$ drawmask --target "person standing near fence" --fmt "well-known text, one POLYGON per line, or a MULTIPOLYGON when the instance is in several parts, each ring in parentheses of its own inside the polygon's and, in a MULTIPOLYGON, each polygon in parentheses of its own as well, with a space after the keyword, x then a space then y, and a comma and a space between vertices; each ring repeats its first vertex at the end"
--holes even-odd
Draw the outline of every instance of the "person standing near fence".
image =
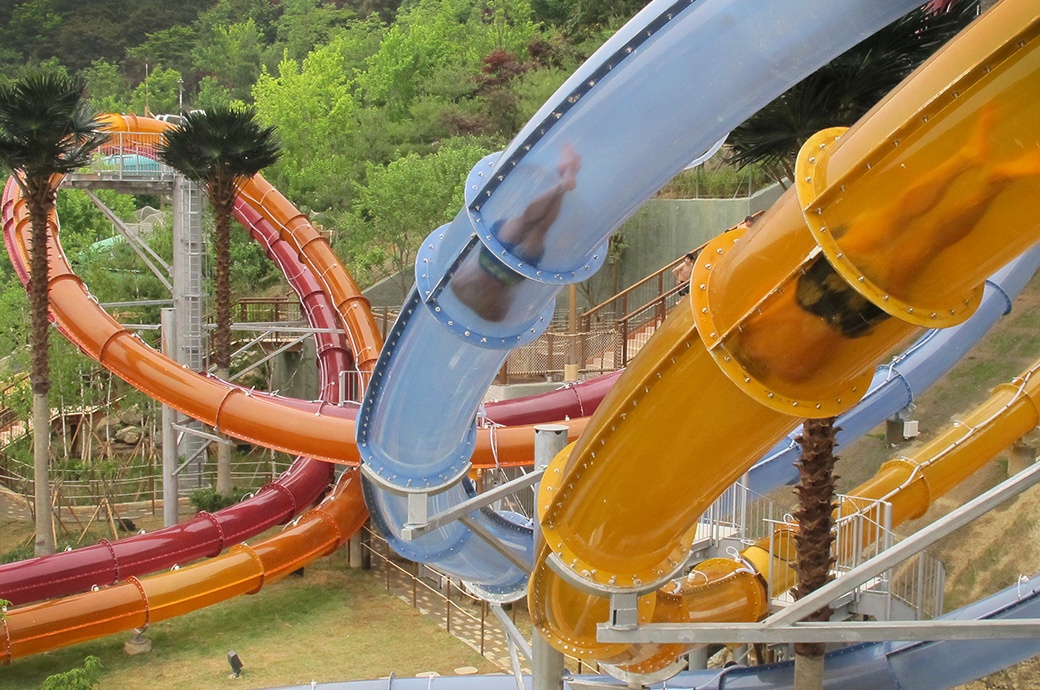
POLYGON ((676 284, 681 286, 677 294, 680 296, 684 296, 689 293, 689 282, 692 275, 693 265, 696 256, 694 252, 689 252, 683 256, 683 261, 672 269, 672 273, 675 278, 676 284))

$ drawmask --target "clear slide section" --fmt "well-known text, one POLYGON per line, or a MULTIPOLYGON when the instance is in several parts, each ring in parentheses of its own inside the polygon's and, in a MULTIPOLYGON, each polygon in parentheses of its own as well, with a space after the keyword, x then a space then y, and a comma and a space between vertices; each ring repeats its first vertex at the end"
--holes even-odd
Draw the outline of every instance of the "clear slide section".
MULTIPOLYGON (((670 317, 618 382, 577 443, 554 459, 542 484, 538 511, 547 542, 530 583, 530 607, 540 629, 560 650, 574 650, 637 672, 653 672, 666 663, 667 651, 653 646, 599 644, 591 620, 604 620, 611 591, 640 594, 639 618, 649 621, 698 620, 701 612, 684 611, 659 590, 685 562, 701 512, 802 416, 831 416, 847 410, 867 391, 875 363, 926 325, 945 326, 964 321, 979 305, 985 276, 1037 241, 1040 227, 1030 210, 1030 199, 1040 192, 1040 158, 1035 127, 1040 70, 1036 3, 1007 1, 990 10, 849 131, 826 131, 807 143, 798 161, 798 184, 744 236, 729 232, 708 245, 695 266, 690 311, 670 317), (691 474, 699 484, 682 493, 672 490, 691 474)), ((750 598, 746 606, 718 606, 719 621, 762 615, 759 601, 750 598)), ((747 579, 734 569, 726 581, 747 579)))
MULTIPOLYGON (((0 567, 0 596, 19 604, 109 586, 134 577, 218 554, 229 546, 287 520, 311 503, 328 484, 333 466, 316 460, 300 460, 282 477, 259 492, 254 498, 214 514, 200 513, 195 519, 168 529, 0 567)), ((357 367, 366 372, 372 366, 365 353, 377 353, 380 340, 364 298, 304 218, 262 180, 254 179, 244 187, 235 207, 236 216, 278 264, 299 297, 311 325, 326 332, 338 328, 340 316, 347 325, 346 333, 318 332, 318 361, 323 401, 313 403, 268 396, 279 404, 314 416, 324 412, 327 420, 352 421, 355 407, 334 405, 341 399, 339 372, 357 367), (322 281, 316 280, 315 269, 321 269, 322 281), (309 255, 309 264, 300 260, 309 255)), ((615 374, 584 384, 564 387, 554 393, 486 405, 487 419, 495 424, 531 424, 548 418, 539 414, 580 417, 593 411, 616 378, 615 374)), ((47 606, 66 613, 72 605, 79 619, 122 620, 109 628, 96 622, 82 626, 87 632, 75 632, 72 627, 53 629, 43 638, 26 646, 21 632, 7 630, 7 651, 0 659, 10 661, 12 649, 38 651, 119 630, 130 620, 114 616, 104 590, 80 597, 74 605, 52 601, 47 606)), ((529 463, 533 432, 529 426, 485 430, 479 439, 489 466, 529 463)), ((24 281, 27 277, 27 210, 12 180, 6 186, 2 205, 5 240, 15 269, 24 281)), ((55 318, 58 329, 78 343, 92 343, 94 351, 104 351, 104 346, 72 334, 102 328, 118 329, 82 286, 71 293, 85 309, 56 300, 59 312, 78 315, 74 322, 55 318)), ((118 134, 118 143, 144 157, 152 156, 164 123, 145 118, 109 115, 109 124, 118 134)), ((194 608, 221 599, 204 588, 224 576, 222 567, 237 567, 225 558, 208 567, 206 579, 186 579, 200 588, 190 594, 194 608)), ((362 524, 367 517, 358 480, 351 481, 349 491, 335 493, 336 500, 348 503, 358 514, 350 516, 350 524, 362 524)), ((59 259, 57 274, 71 282, 76 281, 55 237, 51 238, 51 259, 59 259)), ((140 352, 154 369, 182 369, 140 343, 140 352)), ((297 541, 284 538, 273 543, 290 549, 297 541)), ((296 559, 310 556, 285 552, 279 558, 296 559)), ((576 435, 585 420, 572 422, 576 435)), ((342 510, 341 506, 324 506, 325 512, 342 510)), ((243 391, 248 396, 266 396, 257 391, 243 391)), ((221 382, 229 390, 241 391, 237 386, 221 382)), ((160 373, 150 384, 163 381, 160 373)), ((201 382, 217 380, 199 376, 201 382)), ((177 584, 189 590, 193 585, 177 584)))
MULTIPOLYGON (((188 415, 215 426, 231 436, 271 448, 345 464, 358 464, 353 422, 356 410, 319 401, 299 401, 257 391, 246 391, 225 382, 189 371, 147 346, 103 311, 75 275, 56 242, 50 245, 52 317, 60 330, 86 353, 141 390, 188 415)), ((258 175, 240 189, 238 213, 251 212, 277 230, 278 238, 294 251, 332 301, 337 315, 344 321, 355 366, 364 375, 371 370, 381 337, 364 298, 325 240, 298 210, 258 175)), ((514 413, 527 418, 520 426, 492 432, 485 428, 476 434, 474 465, 480 467, 529 465, 534 421, 552 421, 532 413, 541 403, 528 401, 511 401, 486 405, 490 418, 501 424, 513 424, 514 413)), ((549 409, 571 417, 572 438, 577 438, 584 416, 592 412, 610 382, 566 390, 546 397, 549 409)), ((29 227, 28 213, 15 187, 4 201, 5 240, 16 264, 27 264, 25 243, 29 227)), ((146 150, 153 150, 166 123, 131 115, 110 115, 109 126, 146 150)))
MULTIPOLYGON (((380 354, 357 421, 357 442, 366 478, 386 493, 378 519, 392 531, 407 514, 407 494, 419 494, 438 507, 465 498, 462 487, 474 446, 474 420, 482 395, 510 349, 538 336, 548 324, 558 290, 591 275, 603 263, 608 236, 649 196, 762 105, 835 55, 912 8, 915 2, 758 2, 746 0, 653 1, 569 79, 502 153, 490 156, 476 166, 466 181, 466 204, 453 221, 432 232, 422 245, 416 264, 416 285, 380 354), (727 56, 711 69, 703 69, 710 55, 727 56)), ((507 554, 460 556, 460 549, 483 548, 463 531, 449 535, 444 530, 423 558, 478 588, 483 580, 437 559, 438 550, 466 563, 483 562, 490 582, 510 580, 520 564, 530 562, 530 541, 518 546, 510 528, 501 533, 490 515, 482 528, 506 544, 507 554)), ((497 596, 514 599, 524 594, 519 577, 512 592, 499 590, 497 596)), ((755 448, 756 458, 767 450, 774 440, 755 448)), ((721 425, 740 426, 748 421, 731 419, 721 425)), ((409 545, 393 544, 416 556, 409 545)))

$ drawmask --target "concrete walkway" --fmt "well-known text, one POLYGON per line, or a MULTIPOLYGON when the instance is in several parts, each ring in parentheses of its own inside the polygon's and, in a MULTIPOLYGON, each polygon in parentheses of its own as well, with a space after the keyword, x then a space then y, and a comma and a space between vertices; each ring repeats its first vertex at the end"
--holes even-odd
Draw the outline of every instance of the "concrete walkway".
MULTIPOLYGON (((388 562, 383 554, 384 543, 378 542, 372 555, 370 572, 393 594, 431 618, 465 644, 507 673, 512 673, 512 664, 503 624, 490 608, 459 590, 457 581, 452 580, 450 584, 428 569, 411 563, 388 562)), ((524 673, 530 673, 530 662, 517 650, 519 660, 524 673)), ((516 617, 517 624, 523 629, 526 625, 526 610, 521 617, 516 617)), ((515 605, 524 608, 526 602, 522 600, 515 605)))
POLYGON ((33 519, 32 514, 28 503, 24 497, 0 486, 0 517, 11 519, 30 521, 33 519))

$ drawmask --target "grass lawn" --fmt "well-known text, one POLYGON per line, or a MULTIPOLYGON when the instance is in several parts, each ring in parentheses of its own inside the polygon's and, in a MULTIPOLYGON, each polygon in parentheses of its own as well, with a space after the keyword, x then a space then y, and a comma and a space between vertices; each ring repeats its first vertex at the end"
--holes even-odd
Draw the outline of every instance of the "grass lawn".
MULTIPOLYGON (((100 690, 153 687, 175 690, 266 688, 279 685, 377 678, 394 673, 401 678, 429 670, 451 676, 455 667, 474 666, 483 674, 500 670, 404 602, 388 594, 382 581, 368 572, 348 569, 343 550, 307 568, 303 577, 291 576, 266 586, 256 595, 240 597, 179 618, 158 622, 145 633, 153 642, 153 652, 130 657, 122 648, 130 634, 112 636, 12 662, 9 667, 0 667, 0 690, 27 690, 38 687, 47 676, 82 665, 87 654, 99 657, 105 667, 100 690), (234 648, 245 666, 242 678, 230 678, 226 654, 234 648)), ((32 526, 0 521, 0 546, 24 541, 32 526)))

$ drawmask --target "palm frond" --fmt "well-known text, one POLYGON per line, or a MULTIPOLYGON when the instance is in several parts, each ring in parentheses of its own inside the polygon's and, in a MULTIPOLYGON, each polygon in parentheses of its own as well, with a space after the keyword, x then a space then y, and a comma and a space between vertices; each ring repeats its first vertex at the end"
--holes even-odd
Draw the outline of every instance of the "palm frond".
POLYGON ((218 179, 230 177, 234 179, 251 176, 277 161, 281 153, 280 144, 273 128, 262 126, 256 119, 256 111, 252 108, 217 107, 209 111, 190 113, 179 126, 165 133, 158 154, 160 159, 189 178, 202 184, 214 184, 218 179))
POLYGON ((29 76, 0 89, 0 165, 10 170, 21 170, 28 176, 44 177, 71 172, 88 163, 92 152, 110 136, 98 130, 101 124, 85 96, 85 82, 54 73, 41 73, 29 76))
POLYGON ((729 160, 741 166, 761 162, 770 167, 790 170, 801 146, 812 134, 827 127, 852 125, 926 59, 969 23, 978 14, 979 0, 959 0, 948 10, 937 11, 929 6, 918 8, 850 49, 794 86, 735 129, 728 138, 729 160))

